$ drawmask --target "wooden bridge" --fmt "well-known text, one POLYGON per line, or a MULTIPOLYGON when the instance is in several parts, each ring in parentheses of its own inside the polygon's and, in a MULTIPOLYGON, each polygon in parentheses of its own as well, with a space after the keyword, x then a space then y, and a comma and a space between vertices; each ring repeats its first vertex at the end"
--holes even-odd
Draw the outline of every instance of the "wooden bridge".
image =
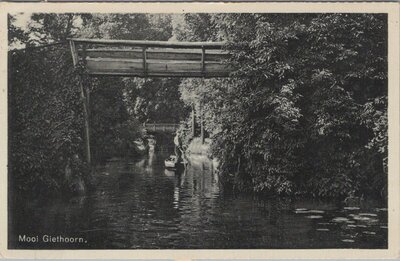
POLYGON ((143 126, 147 131, 152 132, 174 132, 179 128, 179 124, 163 123, 143 123, 143 126))
MULTIPOLYGON (((223 50, 225 42, 184 42, 150 41, 114 40, 73 38, 69 40, 70 47, 74 68, 82 66, 86 69, 81 74, 87 74, 93 76, 115 76, 138 77, 229 77, 233 69, 227 62, 230 58, 229 53, 223 50)), ((79 82, 84 115, 85 131, 85 138, 87 162, 90 166, 91 160, 90 135, 89 102, 90 92, 87 86, 85 86, 82 80, 79 82)), ((162 125, 158 126, 149 124, 147 127, 153 130, 175 131, 177 127, 173 126, 162 125)))
POLYGON ((223 50, 224 42, 184 42, 150 41, 116 40, 82 39, 75 38, 70 40, 71 50, 75 65, 81 61, 85 64, 89 75, 110 75, 144 77, 228 77, 232 69, 226 62, 229 58, 229 53, 223 50))

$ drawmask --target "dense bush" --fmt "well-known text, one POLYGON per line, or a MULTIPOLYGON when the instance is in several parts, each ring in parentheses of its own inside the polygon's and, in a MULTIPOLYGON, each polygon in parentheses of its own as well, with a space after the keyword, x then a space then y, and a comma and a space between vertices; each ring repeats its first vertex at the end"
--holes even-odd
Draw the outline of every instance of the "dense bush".
MULTIPOLYGON (((91 179, 89 166, 86 165, 85 160, 82 108, 79 85, 79 72, 73 69, 70 52, 65 45, 52 47, 47 50, 28 49, 24 51, 10 52, 9 97, 9 104, 10 112, 9 116, 10 164, 10 176, 17 191, 25 191, 43 194, 68 190, 71 184, 79 180, 88 184, 91 179)), ((113 78, 87 79, 83 83, 89 87, 91 95, 91 100, 89 108, 90 114, 91 146, 94 163, 115 156, 126 156, 139 155, 138 146, 134 142, 143 136, 141 125, 138 121, 129 117, 122 93, 122 88, 118 83, 122 80, 113 78)))
POLYGON ((205 124, 212 135, 214 154, 221 162, 220 170, 224 181, 237 189, 269 194, 299 194, 308 193, 315 196, 326 197, 368 194, 379 194, 387 185, 387 16, 379 14, 218 14, 213 15, 189 14, 185 18, 185 23, 177 32, 182 39, 209 40, 226 40, 232 59, 228 62, 236 68, 230 80, 210 80, 183 82, 181 86, 183 100, 189 104, 195 102, 201 103, 206 112, 205 124), (195 20, 206 19, 213 30, 205 32, 195 20))
MULTIPOLYGON (((235 69, 228 79, 149 79, 93 78, 88 84, 91 94, 92 143, 95 151, 102 151, 104 155, 94 154, 99 159, 123 154, 133 150, 135 138, 141 135, 140 125, 137 121, 167 121, 179 122, 191 107, 195 108, 197 121, 203 120, 206 133, 212 140, 213 155, 220 160, 221 181, 241 191, 253 191, 265 194, 309 194, 321 197, 385 194, 387 186, 387 16, 383 14, 185 14, 179 23, 167 15, 129 14, 125 15, 53 14, 34 14, 28 34, 13 26, 10 18, 9 37, 10 45, 23 43, 27 46, 65 40, 70 37, 79 36, 130 39, 165 40, 173 36, 177 40, 200 41, 227 41, 226 49, 233 55, 229 62, 235 69), (177 85, 188 110, 182 110, 177 85)), ((66 164, 79 176, 84 176, 82 136, 83 125, 77 75, 72 69, 69 49, 55 46, 48 49, 29 49, 10 53, 9 96, 9 114, 10 166, 12 185, 23 191, 56 191, 60 189, 66 164)), ((190 130, 191 126, 189 118, 180 131, 184 144, 191 140, 190 130)))
POLYGON ((83 124, 78 85, 78 78, 71 66, 70 53, 63 48, 52 47, 44 51, 32 50, 9 52, 9 152, 10 150, 9 161, 10 178, 18 191, 31 191, 38 194, 59 191, 62 187, 67 162, 74 157, 74 163, 79 171, 75 171, 74 175, 82 176, 86 175, 84 165, 82 161, 84 153, 82 149, 82 128, 83 124))
MULTIPOLYGON (((72 191, 82 190, 84 183, 90 183, 90 167, 84 163, 85 159, 82 106, 79 90, 79 75, 85 72, 82 68, 74 70, 69 46, 65 41, 72 37, 167 40, 171 35, 172 28, 170 15, 132 14, 55 14, 33 13, 26 28, 18 27, 15 16, 8 15, 9 49, 27 48, 23 50, 9 51, 9 153, 10 184, 16 191, 43 194, 58 192, 64 189, 72 191), (58 42, 62 44, 44 48, 35 47, 58 42)), ((94 165, 107 158, 136 155, 143 152, 143 137, 142 121, 166 121, 178 122, 185 111, 181 109, 178 89, 179 79, 136 80, 118 77, 82 77, 85 86, 89 89, 90 97, 89 105, 91 146, 94 165)))

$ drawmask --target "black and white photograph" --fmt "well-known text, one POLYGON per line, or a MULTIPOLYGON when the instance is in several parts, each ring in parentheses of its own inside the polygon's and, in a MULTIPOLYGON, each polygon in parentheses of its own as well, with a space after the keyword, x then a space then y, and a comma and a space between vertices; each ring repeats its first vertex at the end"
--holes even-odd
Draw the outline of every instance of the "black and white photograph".
POLYGON ((7 82, 8 133, 7 182, 7 250, 87 250, 272 249, 389 249, 388 117, 389 13, 361 12, 272 12, 195 12, 114 12, 110 9, 106 12, 7 12, 8 51, 7 82))

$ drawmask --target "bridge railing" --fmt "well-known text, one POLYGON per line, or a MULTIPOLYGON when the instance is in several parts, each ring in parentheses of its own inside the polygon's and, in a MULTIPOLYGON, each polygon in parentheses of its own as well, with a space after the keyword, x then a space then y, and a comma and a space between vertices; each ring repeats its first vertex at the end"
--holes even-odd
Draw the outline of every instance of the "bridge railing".
POLYGON ((143 127, 148 131, 161 132, 172 132, 176 131, 179 127, 180 126, 179 124, 167 123, 143 123, 143 127))
POLYGON ((89 39, 80 39, 76 38, 70 40, 73 56, 76 61, 83 60, 86 65, 88 74, 93 75, 113 75, 143 77, 228 77, 232 69, 226 62, 230 57, 229 53, 223 49, 225 44, 224 42, 185 42, 153 41, 113 40, 89 39))

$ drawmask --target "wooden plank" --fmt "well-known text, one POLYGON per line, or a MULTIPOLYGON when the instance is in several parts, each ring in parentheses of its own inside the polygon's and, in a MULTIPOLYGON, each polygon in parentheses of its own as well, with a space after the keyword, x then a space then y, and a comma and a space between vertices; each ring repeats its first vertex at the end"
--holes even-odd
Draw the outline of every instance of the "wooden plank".
MULTIPOLYGON (((149 49, 146 51, 147 55, 147 59, 168 60, 179 60, 200 61, 202 57, 202 50, 179 50, 157 49, 149 49)), ((118 59, 116 58, 129 59, 141 59, 143 55, 142 53, 142 49, 112 49, 114 50, 106 49, 87 49, 86 52, 88 57, 93 58, 111 58, 118 59)), ((228 52, 220 50, 208 50, 205 54, 205 61, 222 61, 228 59, 230 55, 228 52)), ((83 54, 82 50, 79 51, 80 55, 84 55, 83 54)))
POLYGON ((205 73, 205 63, 206 61, 205 50, 203 47, 202 49, 201 62, 202 66, 201 71, 202 69, 202 73, 205 73))
POLYGON ((71 39, 71 40, 78 43, 92 44, 107 45, 124 45, 128 46, 147 47, 156 47, 179 48, 200 48, 204 47, 206 49, 220 49, 224 47, 226 43, 224 42, 180 42, 158 41, 148 41, 126 40, 121 40, 99 39, 73 38, 71 39))
POLYGON ((141 59, 131 59, 133 60, 128 59, 124 60, 122 59, 118 60, 114 59, 109 59, 87 58, 87 67, 89 71, 114 71, 119 70, 123 71, 125 70, 138 71, 143 72, 143 60, 141 59))
POLYGON ((175 124, 161 123, 148 123, 144 125, 146 129, 151 131, 158 132, 156 131, 167 132, 173 132, 177 129, 179 128, 179 124, 175 124))
MULTIPOLYGON (((193 102, 191 106, 192 108, 192 113, 191 124, 192 138, 196 137, 195 136, 196 122, 195 116, 196 116, 195 104, 193 102)), ((204 73, 203 74, 204 76, 204 73)))
MULTIPOLYGON (((86 153, 86 162, 90 167, 91 163, 91 156, 90 135, 90 115, 89 110, 90 106, 89 101, 89 91, 87 87, 83 85, 83 81, 81 77, 79 77, 79 81, 81 100, 83 108, 84 120, 84 126, 85 124, 84 130, 86 153)), ((74 67, 76 67, 79 60, 78 53, 76 50, 75 43, 72 41, 70 41, 70 45, 73 62, 74 67)))
POLYGON ((75 43, 73 41, 69 41, 71 53, 74 67, 77 65, 78 61, 78 54, 76 50, 75 43))
MULTIPOLYGON (((87 66, 89 74, 98 75, 103 73, 113 75, 145 75, 145 71, 143 69, 143 60, 135 59, 136 60, 130 59, 99 59, 87 58, 87 66)), ((162 76, 167 75, 176 76, 189 76, 192 74, 196 77, 201 76, 203 71, 201 62, 183 61, 171 61, 151 60, 147 60, 147 68, 146 72, 148 76, 162 76)), ((204 75, 210 77, 214 75, 227 75, 231 71, 228 65, 216 62, 206 62, 204 69, 204 75)))
POLYGON ((146 76, 147 72, 147 53, 146 48, 145 46, 142 50, 142 57, 143 67, 144 73, 146 76))

